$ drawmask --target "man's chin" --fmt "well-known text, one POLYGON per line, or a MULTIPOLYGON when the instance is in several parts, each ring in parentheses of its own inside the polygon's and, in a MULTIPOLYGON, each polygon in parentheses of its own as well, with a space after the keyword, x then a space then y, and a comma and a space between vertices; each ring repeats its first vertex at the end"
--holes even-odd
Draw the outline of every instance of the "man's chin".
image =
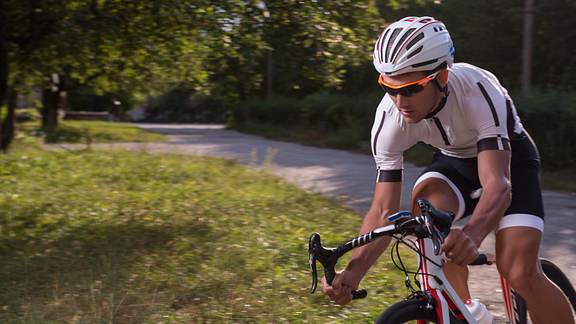
POLYGON ((403 116, 403 117, 405 121, 406 122, 410 124, 414 124, 418 123, 423 119, 421 118, 415 117, 411 117, 403 116))

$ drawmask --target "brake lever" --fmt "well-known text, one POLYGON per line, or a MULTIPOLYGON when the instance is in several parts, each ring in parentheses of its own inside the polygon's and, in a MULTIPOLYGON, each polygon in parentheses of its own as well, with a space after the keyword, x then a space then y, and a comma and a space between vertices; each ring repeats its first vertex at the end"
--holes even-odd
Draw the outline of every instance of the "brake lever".
POLYGON ((441 236, 437 230, 434 225, 434 219, 430 213, 429 201, 423 198, 418 198, 418 204, 422 214, 425 218, 425 222, 424 227, 430 236, 432 240, 434 249, 434 254, 437 255, 440 253, 441 246, 444 242, 444 237, 441 236))
POLYGON ((319 243, 320 242, 320 238, 318 233, 313 233, 310 238, 309 241, 309 262, 310 270, 312 274, 312 286, 310 292, 314 293, 317 287, 317 272, 316 263, 317 257, 316 259, 315 245, 319 243))
POLYGON ((311 291, 313 294, 317 286, 317 280, 316 261, 320 262, 323 267, 324 271, 324 275, 328 284, 331 285, 336 273, 335 272, 335 262, 332 262, 332 257, 334 257, 334 249, 327 249, 322 246, 320 236, 318 233, 313 233, 310 238, 309 243, 309 258, 310 268, 312 272, 313 280, 311 291))
MULTIPOLYGON (((312 275, 312 286, 310 292, 314 293, 317 287, 318 279, 317 274, 316 261, 320 262, 324 269, 324 275, 328 284, 331 285, 335 277, 335 265, 338 258, 338 254, 337 249, 327 249, 322 246, 320 236, 318 233, 313 233, 310 238, 309 243, 309 264, 312 275)), ((352 292, 353 299, 365 298, 367 294, 366 290, 361 289, 352 292)))
POLYGON ((309 262, 310 270, 312 274, 312 286, 310 292, 313 293, 315 292, 317 285, 317 277, 316 262, 316 258, 314 252, 310 252, 309 255, 309 262))

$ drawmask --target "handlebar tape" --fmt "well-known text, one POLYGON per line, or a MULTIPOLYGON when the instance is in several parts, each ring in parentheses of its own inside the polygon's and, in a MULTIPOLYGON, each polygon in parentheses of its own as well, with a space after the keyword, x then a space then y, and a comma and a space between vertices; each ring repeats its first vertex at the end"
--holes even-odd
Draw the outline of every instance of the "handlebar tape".
POLYGON ((353 300, 354 299, 362 299, 366 297, 367 295, 367 291, 364 289, 358 289, 360 290, 352 291, 353 300))
POLYGON ((479 256, 476 260, 469 264, 472 265, 483 265, 488 264, 488 259, 486 254, 479 254, 479 256))

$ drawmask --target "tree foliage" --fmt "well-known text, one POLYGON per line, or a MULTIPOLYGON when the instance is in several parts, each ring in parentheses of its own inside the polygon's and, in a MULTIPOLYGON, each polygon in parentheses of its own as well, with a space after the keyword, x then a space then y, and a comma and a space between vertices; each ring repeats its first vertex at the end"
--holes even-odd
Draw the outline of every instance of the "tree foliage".
POLYGON ((251 18, 242 21, 238 26, 240 32, 230 36, 231 43, 237 43, 235 37, 244 37, 256 33, 266 43, 268 51, 253 47, 239 49, 236 57, 225 56, 214 62, 214 73, 212 80, 218 94, 227 95, 237 93, 239 102, 252 97, 265 97, 267 83, 271 81, 275 95, 284 95, 301 96, 339 85, 343 80, 347 65, 357 65, 371 58, 370 47, 372 38, 377 34, 379 27, 376 10, 371 1, 320 0, 314 1, 278 0, 265 0, 246 11, 251 18), (273 75, 272 81, 267 78, 270 62, 272 67, 273 75))
MULTIPOLYGON (((382 17, 389 21, 395 21, 405 16, 414 15, 428 15, 445 22, 456 47, 455 62, 466 62, 477 65, 494 73, 509 90, 519 89, 521 81, 523 26, 525 0, 473 0, 469 1, 449 0, 433 1, 411 0, 394 0, 397 10, 393 10, 388 0, 378 1, 378 7, 382 17)), ((572 0, 535 1, 532 65, 533 72, 532 85, 542 88, 576 88, 576 57, 572 46, 576 41, 576 30, 571 26, 576 8, 576 2, 572 0)))
MULTIPOLYGON (((0 3, 0 102, 4 102, 11 90, 16 91, 23 84, 44 86, 45 125, 54 125, 57 121, 55 112, 61 94, 87 82, 93 86, 125 92, 157 90, 166 92, 177 87, 185 87, 193 91, 226 98, 229 107, 251 98, 265 98, 269 89, 277 96, 303 97, 327 89, 343 89, 345 93, 354 94, 373 88, 377 76, 371 65, 372 46, 386 23, 411 15, 431 15, 446 23, 456 46, 456 61, 465 61, 487 69, 496 74, 509 90, 519 88, 521 75, 523 0, 435 0, 172 0, 5 0, 0 3)), ((572 0, 536 1, 533 64, 533 84, 542 87, 576 88, 576 59, 571 45, 576 42, 576 31, 570 26, 576 3, 572 0)))
MULTIPOLYGON (((216 1, 202 0, 130 0, 126 1, 112 0, 50 0, 26 1, 6 0, 0 6, 0 81, 1 103, 9 88, 17 89, 23 84, 42 84, 44 97, 44 126, 57 126, 57 107, 62 92, 97 78, 106 78, 113 87, 123 89, 139 89, 162 88, 185 81, 201 90, 208 74, 205 65, 207 58, 220 56, 213 53, 231 52, 235 49, 220 50, 220 41, 235 25, 230 22, 245 11, 245 2, 237 0, 216 1)), ((257 38, 243 37, 240 42, 260 46, 257 38)))

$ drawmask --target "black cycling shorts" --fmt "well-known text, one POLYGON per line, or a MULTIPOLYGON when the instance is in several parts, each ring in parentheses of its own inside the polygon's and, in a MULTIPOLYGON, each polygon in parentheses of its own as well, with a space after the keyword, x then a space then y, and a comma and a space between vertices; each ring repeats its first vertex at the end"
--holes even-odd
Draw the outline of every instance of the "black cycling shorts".
MULTIPOLYGON (((505 212, 499 228, 503 228, 515 226, 528 226, 537 228, 543 231, 544 212, 540 184, 540 164, 537 149, 528 134, 524 132, 510 143, 511 149, 511 168, 512 198, 511 203, 505 212)), ((478 175, 477 158, 459 158, 447 156, 436 150, 433 160, 429 166, 422 172, 416 182, 432 177, 444 179, 454 190, 460 201, 460 208, 456 214, 456 219, 471 215, 479 199, 480 180, 478 175)))

